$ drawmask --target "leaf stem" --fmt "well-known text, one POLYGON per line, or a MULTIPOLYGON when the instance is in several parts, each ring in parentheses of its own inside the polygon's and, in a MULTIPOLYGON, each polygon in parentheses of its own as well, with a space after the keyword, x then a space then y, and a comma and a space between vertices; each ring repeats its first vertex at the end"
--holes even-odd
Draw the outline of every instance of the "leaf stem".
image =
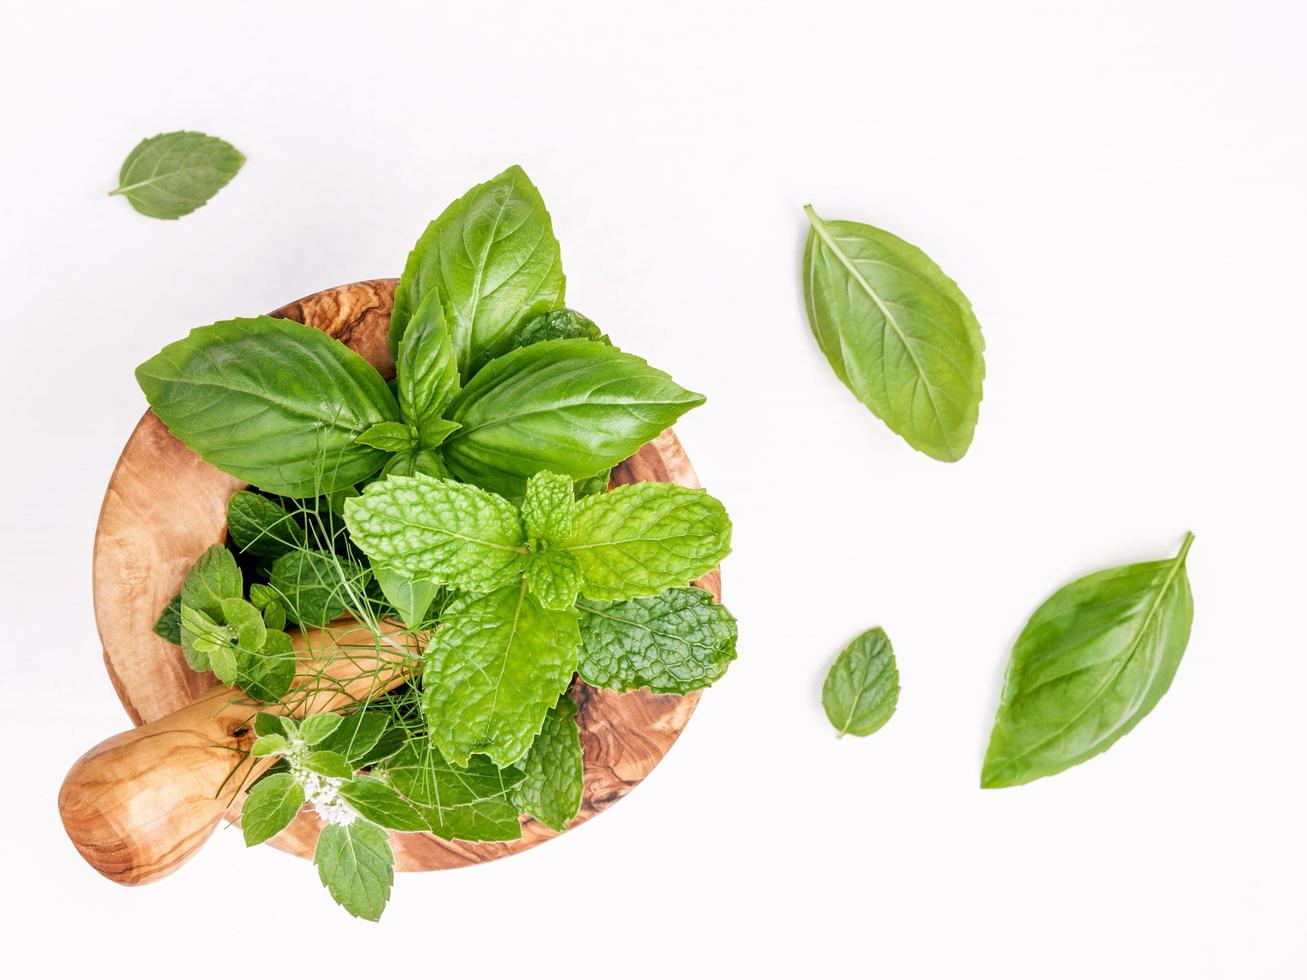
POLYGON ((1180 550, 1175 559, 1176 564, 1184 564, 1186 558, 1195 536, 1191 531, 1187 531, 1180 550))

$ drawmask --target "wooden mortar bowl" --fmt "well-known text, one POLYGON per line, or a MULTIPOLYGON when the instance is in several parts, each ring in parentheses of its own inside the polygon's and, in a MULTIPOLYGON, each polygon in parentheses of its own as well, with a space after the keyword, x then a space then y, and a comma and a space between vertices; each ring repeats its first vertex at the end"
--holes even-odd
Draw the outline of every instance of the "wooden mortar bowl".
MULTIPOLYGON (((206 463, 169 433, 152 411, 147 411, 127 442, 108 484, 95 539, 93 581, 95 613, 108 673, 121 702, 137 727, 189 705, 217 682, 213 675, 188 669, 179 649, 154 634, 151 628, 165 605, 175 595, 190 564, 208 546, 226 540, 226 502, 246 485, 206 463)), ((572 828, 613 804, 643 779, 662 758, 688 722, 700 695, 658 696, 643 690, 625 695, 589 687, 578 679, 573 686, 585 759, 583 804, 572 828)), ((395 369, 386 339, 396 279, 353 283, 317 293, 272 313, 315 327, 347 344, 389 378, 395 369)), ((480 843, 450 842, 425 833, 391 833, 397 869, 406 871, 451 868, 487 861, 522 851, 558 835, 532 818, 523 818, 523 836, 516 841, 480 843)), ((670 428, 614 470, 615 484, 654 481, 699 486, 695 472, 670 428)), ((270 843, 289 853, 310 859, 321 824, 307 809, 270 843)), ((720 599, 720 573, 715 570, 697 583, 720 599)))

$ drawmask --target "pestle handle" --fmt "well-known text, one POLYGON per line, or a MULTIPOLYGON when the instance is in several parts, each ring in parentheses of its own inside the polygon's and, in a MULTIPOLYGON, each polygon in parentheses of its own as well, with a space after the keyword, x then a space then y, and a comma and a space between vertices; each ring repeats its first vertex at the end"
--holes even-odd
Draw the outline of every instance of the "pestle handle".
MULTIPOLYGON (((169 715, 106 740, 83 755, 66 775, 59 796, 60 817, 75 847, 93 868, 112 880, 129 885, 143 884, 165 877, 194 855, 215 830, 225 813, 242 802, 246 785, 273 762, 246 756, 255 736, 251 726, 256 711, 285 712, 281 706, 255 706, 235 688, 216 686, 189 705, 169 715)), ((301 660, 289 712, 296 716, 342 708, 397 686, 409 677, 411 637, 395 635, 393 647, 364 626, 353 623, 309 630, 294 637, 301 660)))

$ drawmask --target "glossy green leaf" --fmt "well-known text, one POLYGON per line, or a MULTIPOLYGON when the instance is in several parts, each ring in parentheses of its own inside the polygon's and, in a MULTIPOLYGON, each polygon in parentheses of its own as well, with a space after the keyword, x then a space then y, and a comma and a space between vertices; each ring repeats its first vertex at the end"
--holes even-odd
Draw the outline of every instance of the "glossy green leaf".
POLYGON ((417 446, 417 434, 413 427, 405 422, 389 421, 375 424, 356 437, 359 443, 391 453, 408 452, 417 446))
POLYGON ((169 345, 138 368, 135 375, 152 408, 171 432, 211 464, 264 490, 292 497, 308 497, 346 488, 376 473, 386 460, 386 453, 358 442, 356 437, 377 423, 398 420, 399 408, 383 379, 362 357, 322 332, 288 320, 260 317, 225 321, 192 330, 188 337, 169 345))
POLYGON ((306 744, 316 747, 334 733, 341 725, 344 717, 339 714, 328 712, 323 712, 307 716, 300 722, 300 735, 306 744))
POLYGON ((858 636, 837 657, 830 669, 823 685, 822 704, 828 718, 839 734, 869 735, 881 728, 890 718, 896 709, 899 693, 899 675, 891 644, 883 629, 877 627, 858 636))
POLYGON ((549 340, 568 339, 582 339, 611 345, 611 341, 592 320, 571 309, 560 309, 537 315, 526 323, 519 332, 514 346, 521 347, 549 340))
POLYGON ((423 475, 443 479, 453 479, 452 475, 439 453, 425 449, 419 449, 393 455, 382 470, 382 477, 423 475))
POLYGON ((315 551, 294 551, 277 558, 270 569, 269 584, 277 592, 289 617, 302 626, 322 626, 340 616, 362 592, 366 584, 367 571, 352 561, 327 552, 315 551))
POLYGON ((357 767, 361 767, 387 730, 389 718, 385 712, 374 710, 356 710, 345 716, 339 725, 326 737, 317 744, 319 749, 340 754, 357 767))
POLYGON ((444 460, 457 477, 515 499, 523 495, 528 478, 545 469, 579 481, 603 472, 630 456, 692 408, 704 402, 703 396, 683 389, 668 376, 637 357, 607 346, 582 340, 556 340, 517 349, 492 361, 467 384, 451 406, 448 415, 462 427, 443 444, 444 460))
POLYGON ((118 187, 109 194, 124 196, 138 212, 154 218, 175 219, 190 213, 201 207, 235 176, 245 161, 245 157, 230 144, 221 139, 197 132, 180 131, 162 134, 142 140, 130 153, 121 167, 118 187))
POLYGON ((242 552, 258 556, 275 558, 295 548, 304 546, 306 542, 304 530, 284 507, 260 494, 248 491, 239 491, 228 502, 227 515, 229 540, 242 552))
POLYGON ((420 304, 406 331, 397 356, 397 391, 401 413, 407 422, 416 427, 421 448, 431 449, 440 445, 458 426, 444 419, 444 413, 460 389, 458 364, 438 291, 431 291, 420 304))
POLYGON ((347 825, 329 824, 323 827, 316 846, 314 860, 320 879, 334 900, 354 916, 375 921, 379 918, 388 900, 393 882, 394 859, 386 831, 362 819, 347 825))
POLYGON ((737 623, 725 607, 714 603, 710 594, 701 589, 689 587, 668 589, 657 595, 610 603, 585 600, 579 601, 581 645, 578 671, 590 685, 624 692, 646 687, 655 694, 684 694, 707 687, 722 677, 736 656, 737 623))
POLYGON ((579 635, 575 610, 544 610, 526 591, 524 585, 513 585, 485 595, 459 594, 448 607, 426 653, 423 687, 424 707, 432 738, 443 758, 464 766, 472 754, 483 754, 500 767, 514 764, 526 753, 550 710, 576 670, 579 635))
POLYGON ((192 565, 184 579, 181 591, 182 604, 203 612, 209 619, 219 623, 223 621, 223 600, 230 598, 241 598, 243 594, 243 578, 233 555, 223 545, 213 545, 204 551, 192 565))
POLYGON ((545 825, 557 831, 564 831, 568 822, 578 814, 582 802, 584 764, 575 702, 565 693, 547 715, 543 727, 522 764, 525 776, 516 793, 517 804, 526 812, 545 825))
POLYGON ((244 840, 247 846, 252 846, 270 839, 290 824, 305 802, 304 791, 289 773, 278 773, 261 780, 252 787, 246 797, 242 810, 241 824, 244 840))
POLYGON ((1017 639, 1009 662, 997 716, 983 766, 981 786, 989 788, 1017 785, 1060 772, 1105 751, 1136 726, 1157 704, 1169 688, 1185 650, 1192 625, 1193 603, 1185 563, 1193 535, 1188 535, 1175 558, 1114 568, 1083 577, 1058 590, 1037 609, 1017 639))
POLYGON ((165 607, 152 629, 155 634, 175 645, 180 645, 182 641, 181 634, 181 597, 178 593, 165 607))
POLYGON ((871 411, 917 450, 941 461, 961 459, 971 444, 978 417, 984 376, 983 343, 980 327, 964 294, 922 251, 885 231, 857 222, 825 221, 807 207, 811 227, 803 259, 805 303, 812 331, 837 376, 871 411))
POLYGON ((413 578, 386 565, 373 562, 372 572, 388 602, 394 607, 404 625, 412 627, 423 621, 433 601, 438 588, 434 582, 425 578, 413 578))
POLYGON ((473 757, 467 767, 456 766, 445 760, 427 739, 409 740, 384 768, 396 788, 419 808, 432 832, 443 839, 471 841, 502 841, 518 839, 521 835, 520 808, 515 801, 515 790, 525 777, 522 769, 513 767, 499 768, 483 757, 473 757))
POLYGON ((390 333, 391 350, 397 352, 414 313, 432 290, 437 293, 447 321, 461 376, 466 379, 486 360, 510 349, 523 322, 562 304, 565 281, 550 218, 540 194, 520 167, 515 165, 494 178, 469 190, 428 226, 408 258, 395 296, 390 333))
POLYGON ((578 558, 585 580, 580 592, 590 599, 615 600, 656 594, 669 587, 683 586, 714 568, 730 552, 731 524, 721 503, 702 490, 645 481, 579 500, 573 532, 566 549, 578 558))
POLYGON ((524 530, 516 509, 504 499, 469 485, 419 475, 408 477, 392 476, 369 485, 361 496, 348 501, 344 516, 352 539, 373 561, 405 574, 462 589, 486 592, 520 580, 526 553, 524 530))
POLYGON ((428 829, 426 820, 419 810, 384 783, 371 777, 361 776, 349 780, 340 786, 339 793, 360 816, 382 827, 405 832, 414 832, 428 829))

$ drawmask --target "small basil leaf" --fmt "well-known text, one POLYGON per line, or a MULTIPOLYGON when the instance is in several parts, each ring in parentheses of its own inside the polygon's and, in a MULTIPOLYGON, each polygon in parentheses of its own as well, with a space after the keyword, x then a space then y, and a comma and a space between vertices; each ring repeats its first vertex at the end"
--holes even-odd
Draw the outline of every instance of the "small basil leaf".
POLYGON ((839 734, 869 735, 881 728, 895 712, 899 694, 899 675, 890 640, 881 628, 874 628, 855 638, 837 657, 830 669, 823 685, 822 702, 826 715, 839 734))
POLYGON ((452 475, 439 454, 428 449, 419 449, 393 455, 382 470, 381 477, 422 475, 443 479, 453 479, 452 475))
POLYGON ((396 360, 397 393, 401 412, 405 420, 418 430, 420 444, 425 448, 435 448, 448 432, 443 413, 460 389, 458 365, 438 290, 431 290, 420 304, 405 332, 396 360))
POLYGON ((412 426, 404 422, 390 421, 375 424, 355 438, 358 443, 392 453, 405 452, 414 448, 417 444, 417 435, 412 426))
POLYGON ((124 196, 138 212, 154 218, 175 219, 190 213, 201 207, 236 175, 246 158, 227 141, 201 133, 181 131, 157 135, 143 140, 132 150, 121 167, 118 187, 109 194, 124 196))

